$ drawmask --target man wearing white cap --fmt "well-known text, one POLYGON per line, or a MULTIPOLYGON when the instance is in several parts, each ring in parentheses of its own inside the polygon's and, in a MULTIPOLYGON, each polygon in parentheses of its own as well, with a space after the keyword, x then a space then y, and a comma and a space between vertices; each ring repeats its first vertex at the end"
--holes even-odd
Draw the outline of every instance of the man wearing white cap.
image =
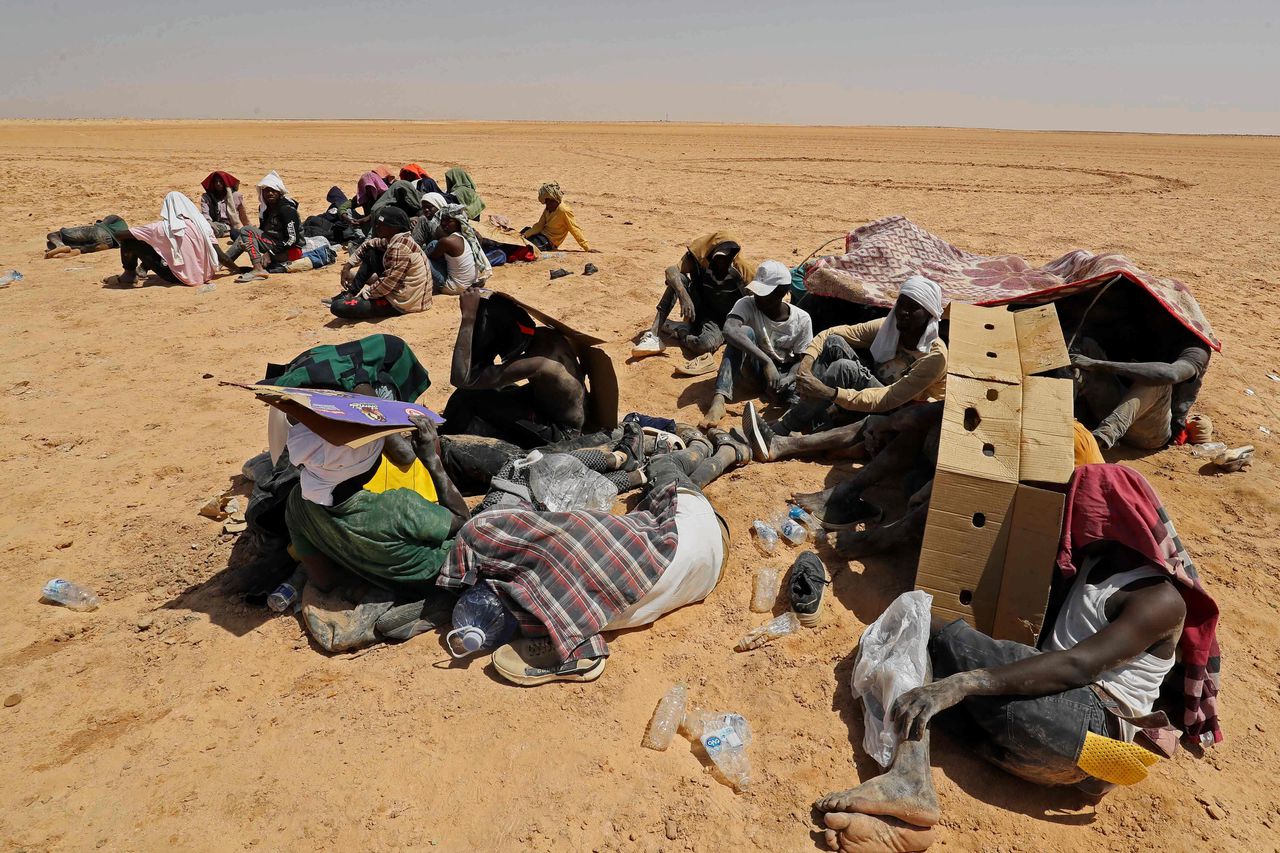
POLYGON ((811 318, 806 312, 784 301, 791 284, 790 270, 777 260, 767 260, 760 264, 751 283, 747 285, 748 295, 738 300, 727 317, 724 329, 726 344, 712 399, 703 420, 703 427, 714 426, 724 417, 726 402, 760 394, 769 402, 788 407, 799 401, 795 389, 795 374, 803 356, 813 339, 811 318))

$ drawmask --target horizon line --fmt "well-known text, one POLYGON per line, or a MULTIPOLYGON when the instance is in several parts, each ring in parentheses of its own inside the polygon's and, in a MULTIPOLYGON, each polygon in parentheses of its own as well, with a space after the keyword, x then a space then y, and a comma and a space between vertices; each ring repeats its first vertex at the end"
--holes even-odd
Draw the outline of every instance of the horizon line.
POLYGON ((937 125, 921 124, 817 124, 774 122, 738 122, 698 120, 631 119, 474 119, 444 118, 272 118, 250 117, 158 117, 115 116, 111 117, 0 117, 0 123, 102 123, 125 122, 150 123, 203 123, 226 122, 261 123, 350 123, 389 122, 411 124, 524 124, 601 125, 661 125, 855 130, 859 129, 979 131, 1013 133, 1102 134, 1112 135, 1256 138, 1264 139, 1280 138, 1280 133, 1261 133, 1218 131, 1193 132, 1189 131, 1115 130, 1056 128, 1012 128, 988 126, 937 125))

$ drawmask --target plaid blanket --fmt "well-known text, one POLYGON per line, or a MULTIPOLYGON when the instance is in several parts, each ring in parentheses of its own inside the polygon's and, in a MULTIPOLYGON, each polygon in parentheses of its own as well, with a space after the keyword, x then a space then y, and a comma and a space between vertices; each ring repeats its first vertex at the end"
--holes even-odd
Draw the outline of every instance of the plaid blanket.
POLYGON ((1134 550, 1172 577, 1186 604, 1186 616, 1178 648, 1184 671, 1184 715, 1182 726, 1184 739, 1207 747, 1222 740, 1217 708, 1221 660, 1216 634, 1219 613, 1217 605, 1202 586, 1197 571, 1161 501, 1149 483, 1137 471, 1118 464, 1094 464, 1077 467, 1070 486, 1057 567, 1064 577, 1070 578, 1077 572, 1073 552, 1099 540, 1115 541, 1134 550))
POLYGON ((501 509, 479 514, 457 532, 453 553, 442 568, 436 584, 448 588, 464 588, 486 579, 512 609, 525 635, 548 635, 562 660, 608 655, 608 646, 600 635, 601 628, 650 591, 671 563, 677 544, 675 515, 677 483, 652 490, 635 510, 622 516, 587 510, 559 513, 501 509))
POLYGON ((1148 274, 1122 255, 1111 253, 1096 255, 1079 248, 1041 267, 1034 267, 1018 255, 982 256, 962 250, 900 216, 890 216, 860 227, 846 235, 846 254, 813 261, 806 273, 805 288, 816 295, 836 297, 863 304, 891 307, 904 280, 919 273, 941 285, 945 300, 992 306, 1013 303, 1028 305, 1041 304, 1107 283, 1119 275, 1148 292, 1182 324, 1217 352, 1222 346, 1189 289, 1179 281, 1148 274))

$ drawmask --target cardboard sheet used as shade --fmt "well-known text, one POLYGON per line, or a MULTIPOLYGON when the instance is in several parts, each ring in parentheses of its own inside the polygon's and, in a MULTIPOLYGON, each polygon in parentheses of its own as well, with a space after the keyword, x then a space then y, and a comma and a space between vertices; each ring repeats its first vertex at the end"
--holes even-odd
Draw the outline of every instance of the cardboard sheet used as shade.
POLYGON ((1042 626, 1060 533, 1065 487, 1073 472, 1072 386, 1070 380, 1032 375, 1066 365, 1066 348, 1053 305, 1016 313, 952 302, 947 387, 937 466, 915 586, 932 594, 934 612, 947 619, 960 618, 996 638, 1033 644, 1042 626))
POLYGON ((410 416, 423 416, 440 425, 444 419, 431 410, 417 404, 324 389, 307 389, 224 382, 220 384, 250 391, 264 402, 284 412, 330 443, 358 447, 380 438, 415 428, 410 416))

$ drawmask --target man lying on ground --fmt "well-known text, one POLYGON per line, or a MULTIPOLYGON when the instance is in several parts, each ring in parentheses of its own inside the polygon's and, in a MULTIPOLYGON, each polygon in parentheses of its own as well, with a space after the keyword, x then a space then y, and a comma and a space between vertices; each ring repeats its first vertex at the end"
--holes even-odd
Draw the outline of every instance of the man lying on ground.
POLYGON ((822 798, 814 806, 825 815, 827 847, 846 853, 925 850, 933 841, 940 813, 930 774, 929 724, 935 719, 984 758, 1020 778, 1037 784, 1074 786, 1090 796, 1101 796, 1115 786, 1081 769, 1102 747, 1113 755, 1143 748, 1168 757, 1178 738, 1165 713, 1154 709, 1163 683, 1173 670, 1177 651, 1186 670, 1181 722, 1185 738, 1207 744, 1221 739, 1217 723, 1217 608, 1200 584, 1196 572, 1153 489, 1136 471, 1116 465, 1091 465, 1078 469, 1071 490, 1058 569, 1070 584, 1054 622, 1044 632, 1040 649, 987 637, 960 621, 931 620, 929 651, 934 681, 900 696, 889 713, 903 738, 889 772, 857 787, 822 798))
POLYGON ((791 283, 790 270, 783 264, 774 260, 767 260, 760 264, 747 288, 749 295, 741 297, 729 312, 724 329, 725 347, 712 398, 705 413, 702 426, 709 429, 724 418, 726 402, 744 399, 760 394, 772 404, 790 406, 797 402, 795 382, 802 356, 813 339, 811 318, 806 312, 785 302, 791 283))
POLYGON ((534 225, 521 230, 521 235, 540 251, 547 251, 559 248, 567 236, 571 234, 583 251, 594 253, 598 251, 590 248, 584 235, 577 223, 571 208, 563 202, 563 193, 557 182, 543 184, 538 191, 538 201, 544 204, 544 210, 540 218, 534 225))
POLYGON ((891 313, 887 317, 855 325, 833 327, 816 335, 797 367, 795 389, 802 401, 790 407, 779 421, 769 425, 757 420, 748 435, 761 451, 761 461, 768 461, 771 437, 832 427, 831 414, 840 409, 859 413, 886 413, 910 403, 944 399, 948 350, 938 334, 943 308, 941 291, 937 284, 921 276, 912 276, 903 284, 891 313))
POLYGON ((601 632, 643 626, 678 608, 703 600, 718 584, 729 547, 729 530, 700 489, 746 454, 745 447, 734 448, 731 438, 717 449, 694 428, 680 430, 687 449, 655 456, 645 467, 646 494, 635 510, 622 516, 587 509, 561 513, 501 509, 480 513, 457 532, 454 552, 440 573, 439 586, 457 589, 488 581, 515 616, 525 636, 496 650, 491 659, 497 675, 517 685, 530 686, 556 681, 591 682, 603 673, 609 651, 601 632))
POLYGON ((676 339, 686 358, 694 360, 681 370, 686 373, 707 372, 701 369, 703 363, 714 365, 712 355, 724 345, 723 329, 730 312, 740 298, 746 295, 746 286, 755 276, 755 266, 741 257, 741 248, 738 240, 722 231, 700 237, 688 245, 679 265, 667 268, 665 289, 652 326, 632 349, 632 356, 638 358, 663 352, 664 346, 661 335, 676 339), (682 322, 673 324, 668 318, 677 301, 680 305, 682 322))
POLYGON ((282 272, 294 249, 299 257, 305 241, 297 204, 289 195, 284 183, 276 172, 272 170, 257 184, 260 220, 258 228, 246 225, 227 253, 229 260, 234 261, 244 252, 248 252, 253 268, 239 277, 236 281, 245 282, 267 279, 269 265, 276 265, 276 271, 282 272))
MULTIPOLYGON (((1191 407, 1197 398, 1210 358, 1209 348, 1133 287, 1124 287, 1106 294, 1093 308, 1072 349, 1072 364, 1078 372, 1077 393, 1086 422, 1097 424, 1092 431, 1102 449, 1110 449, 1120 442, 1151 451, 1164 447, 1183 431, 1191 407), (1161 360, 1146 360, 1158 353, 1161 360)), ((1069 325, 1070 307, 1064 309, 1064 327, 1069 325)))
POLYGON ((45 258, 76 255, 108 250, 119 247, 118 237, 123 234, 127 234, 129 227, 124 219, 112 213, 91 225, 63 227, 47 233, 45 258))
POLYGON ((353 320, 364 320, 423 311, 430 306, 432 293, 426 256, 411 235, 409 218, 398 208, 389 206, 374 216, 372 222, 373 236, 361 244, 350 256, 341 273, 345 291, 331 301, 330 310, 335 317, 353 320))
POLYGON ((202 182, 203 192, 200 198, 200 209, 203 216, 210 224, 216 237, 229 237, 233 241, 238 239, 242 228, 249 223, 242 196, 238 191, 239 180, 229 173, 221 170, 210 173, 202 182))
MULTIPOLYGON (((458 295, 468 288, 482 285, 492 274, 492 267, 471 225, 465 207, 455 204, 441 207, 436 216, 440 237, 426 246, 426 253, 430 260, 435 292, 451 295, 458 295)), ((424 201, 421 207, 425 213, 428 204, 424 201)))
POLYGON ((567 337, 556 329, 536 325, 528 313, 502 295, 467 287, 459 297, 461 320, 452 359, 451 382, 455 388, 442 414, 446 420, 442 430, 448 435, 471 434, 503 439, 527 450, 579 435, 584 425, 586 400, 585 371, 567 337))

